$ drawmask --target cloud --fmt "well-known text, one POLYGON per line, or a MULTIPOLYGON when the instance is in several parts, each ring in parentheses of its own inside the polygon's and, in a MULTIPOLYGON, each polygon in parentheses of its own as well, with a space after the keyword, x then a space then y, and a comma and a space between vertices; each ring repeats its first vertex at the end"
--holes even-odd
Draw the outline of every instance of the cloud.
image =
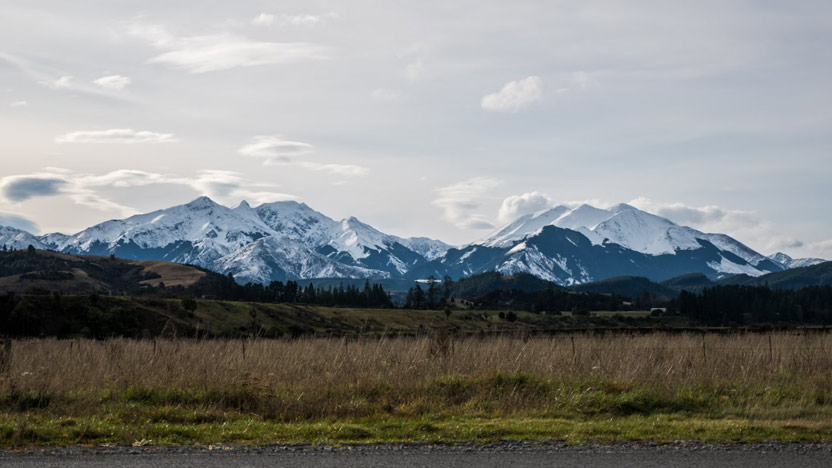
POLYGON ((158 175, 160 183, 172 183, 188 186, 200 194, 227 202, 238 202, 242 200, 246 200, 256 203, 262 203, 283 200, 290 200, 299 198, 294 195, 262 189, 273 189, 275 185, 258 183, 248 179, 233 171, 213 170, 202 170, 192 177, 167 177, 158 175))
POLYGON ((401 92, 397 90, 380 88, 372 91, 371 93, 371 97, 376 100, 390 102, 398 102, 402 100, 403 96, 401 92))
POLYGON ((154 184, 169 182, 171 179, 159 174, 151 173, 139 170, 121 169, 98 176, 87 176, 79 177, 77 180, 80 185, 92 187, 103 186, 110 186, 120 188, 144 186, 154 184))
POLYGON ((504 85, 500 91, 484 96, 481 101, 481 105, 483 109, 490 111, 515 112, 524 108, 541 99, 543 90, 543 82, 541 78, 537 76, 530 76, 524 79, 510 82, 504 85))
POLYGON ((250 180, 233 171, 202 170, 191 176, 175 176, 130 169, 123 169, 101 174, 84 174, 56 168, 49 168, 47 172, 36 174, 10 176, 0 179, 0 194, 7 200, 13 202, 22 202, 35 197, 56 196, 60 195, 69 197, 75 204, 107 212, 116 212, 123 216, 128 216, 138 213, 134 208, 122 205, 107 198, 100 193, 101 188, 116 188, 139 187, 160 184, 170 184, 188 187, 201 195, 205 195, 227 202, 238 202, 244 199, 258 203, 271 201, 297 199, 294 195, 274 191, 275 185, 250 180))
POLYGON ((163 143, 176 142, 177 140, 173 134, 160 133, 148 131, 135 131, 131 129, 107 129, 109 130, 91 131, 78 131, 72 132, 56 137, 55 141, 59 143, 102 143, 125 144, 150 143, 163 143))
POLYGON ((447 221, 462 229, 493 229, 493 225, 486 216, 478 212, 483 198, 487 197, 489 191, 502 184, 502 180, 486 177, 475 177, 457 183, 436 189, 439 197, 431 203, 443 209, 443 218, 447 221))
POLYGON ((425 73, 425 69, 423 61, 420 57, 416 61, 409 64, 405 67, 405 75, 406 79, 410 82, 414 82, 418 81, 424 77, 425 73))
POLYGON ((3 177, 0 181, 0 192, 6 200, 13 202, 21 202, 31 198, 56 195, 61 191, 62 186, 66 184, 66 181, 59 177, 55 177, 47 174, 34 174, 32 175, 18 175, 3 177))
POLYGON ((294 157, 313 152, 314 150, 313 146, 309 144, 300 142, 286 140, 278 135, 276 136, 255 136, 252 142, 238 149, 238 153, 248 156, 267 158, 270 161, 280 161, 287 162, 294 157))
POLYGON ((502 202, 498 212, 498 220, 503 223, 507 223, 512 221, 523 215, 540 211, 554 206, 554 201, 546 195, 536 192, 525 193, 508 197, 502 202))
POLYGON ((42 63, 36 63, 18 56, 0 51, 0 62, 6 62, 18 70, 24 75, 33 81, 41 85, 54 90, 70 90, 74 95, 118 101, 129 102, 134 101, 122 93, 113 93, 91 83, 83 82, 76 82, 72 76, 64 74, 64 71, 42 63))
POLYGON ((676 223, 704 229, 712 229, 716 228, 730 230, 764 225, 764 220, 754 211, 732 210, 713 205, 698 207, 687 205, 683 203, 658 203, 643 197, 632 200, 628 203, 635 207, 672 220, 676 223))
POLYGON ((771 251, 776 251, 793 249, 797 249, 805 246, 805 242, 795 238, 787 236, 774 236, 769 240, 768 246, 771 251))
POLYGON ((598 82, 594 74, 582 71, 572 73, 572 80, 577 87, 582 90, 595 86, 599 83, 598 82))
POLYGON ((308 170, 322 172, 349 177, 366 176, 369 172, 369 168, 350 164, 343 164, 323 163, 299 160, 299 157, 314 152, 314 147, 308 143, 286 140, 281 135, 269 136, 262 135, 254 137, 252 142, 240 148, 237 153, 248 156, 265 158, 264 165, 294 165, 308 170))
POLYGON ((161 48, 174 47, 177 39, 174 35, 170 33, 161 25, 145 24, 133 24, 127 31, 129 35, 142 39, 146 41, 153 46, 157 48, 161 48))
POLYGON ((265 42, 252 40, 242 36, 231 34, 220 34, 199 36, 177 37, 167 32, 161 25, 135 25, 128 30, 131 35, 144 39, 153 46, 165 51, 149 60, 154 63, 161 63, 193 73, 203 73, 243 67, 293 63, 301 61, 329 59, 329 49, 316 44, 300 42, 265 42))
POLYGON ((265 13, 261 13, 250 22, 255 25, 268 26, 272 25, 275 19, 275 15, 265 13))
POLYGON ((809 244, 808 247, 811 251, 815 252, 823 258, 828 259, 832 258, 832 239, 827 239, 829 240, 825 240, 814 242, 809 244))
POLYGON ((293 15, 285 14, 277 15, 266 13, 262 13, 252 19, 251 24, 259 26, 270 26, 275 23, 299 26, 307 26, 316 25, 324 22, 329 19, 337 18, 338 14, 334 12, 321 15, 315 14, 297 14, 293 15))
POLYGON ((11 202, 23 202, 36 197, 48 197, 60 195, 67 195, 77 204, 104 211, 117 211, 125 215, 136 214, 134 209, 123 206, 99 196, 83 184, 64 172, 46 172, 37 174, 8 176, 0 179, 0 193, 7 200, 11 202))
POLYGON ((26 231, 32 234, 38 234, 40 230, 38 224, 22 216, 14 214, 4 213, 0 213, 0 226, 7 226, 26 231))
POLYGON ((672 203, 659 203, 643 197, 629 201, 630 205, 643 210, 669 219, 679 224, 692 227, 705 232, 718 233, 723 233, 751 246, 762 253, 769 254, 778 251, 805 247, 806 243, 799 239, 778 232, 772 224, 757 213, 753 211, 729 209, 714 205, 709 205, 697 207, 678 202, 672 203))
POLYGON ((93 81, 93 83, 101 87, 106 89, 117 90, 122 90, 130 84, 131 84, 131 79, 125 76, 119 75, 107 75, 109 76, 104 76, 93 81))
POLYGON ((53 81, 41 81, 41 84, 54 89, 70 89, 73 85, 73 77, 68 75, 64 75, 53 81))
POLYGON ((331 174, 340 175, 351 177, 365 176, 369 174, 369 169, 365 167, 348 164, 331 164, 311 162, 299 162, 299 166, 312 171, 326 172, 331 174))
POLYGON ((28 106, 28 102, 24 100, 20 100, 18 101, 14 101, 10 103, 10 107, 17 108, 25 107, 28 106))

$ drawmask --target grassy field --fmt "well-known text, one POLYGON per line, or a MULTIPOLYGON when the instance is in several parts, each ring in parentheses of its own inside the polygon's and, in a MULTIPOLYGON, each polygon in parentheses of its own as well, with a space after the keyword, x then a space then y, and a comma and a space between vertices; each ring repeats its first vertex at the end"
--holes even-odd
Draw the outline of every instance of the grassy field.
MULTIPOLYGON (((458 334, 469 334, 511 331, 584 329, 604 327, 679 327, 689 325, 684 317, 647 317, 648 312, 600 312, 585 316, 574 316, 568 312, 561 315, 544 315, 514 310, 515 321, 505 319, 509 311, 452 310, 450 315, 434 310, 379 309, 331 307, 297 304, 256 303, 199 299, 194 310, 185 308, 180 300, 171 298, 73 295, 44 295, 17 295, 13 307, 7 307, 5 314, 16 325, 12 331, 24 336, 55 336, 63 338, 83 337, 103 339, 115 336, 138 337, 160 336, 233 338, 250 337, 296 337, 300 335, 347 336, 392 334, 418 336, 444 327, 458 334)), ((173 280, 174 272, 168 272, 168 278, 173 280)), ((4 312, 0 303, 0 319, 4 312)))
POLYGON ((0 446, 94 443, 136 444, 322 442, 332 443, 424 440, 442 442, 512 439, 557 439, 577 443, 589 440, 655 439, 746 440, 832 440, 832 334, 717 335, 567 336, 527 338, 452 339, 440 332, 429 338, 254 340, 20 340, 0 355, 0 446))

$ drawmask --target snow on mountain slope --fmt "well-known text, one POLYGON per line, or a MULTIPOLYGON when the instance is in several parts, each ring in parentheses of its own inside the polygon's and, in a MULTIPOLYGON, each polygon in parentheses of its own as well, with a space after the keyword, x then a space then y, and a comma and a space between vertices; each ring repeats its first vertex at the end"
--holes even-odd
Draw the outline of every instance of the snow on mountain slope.
POLYGON ((382 233, 374 228, 361 222, 354 217, 349 217, 338 223, 338 228, 333 230, 330 240, 328 244, 340 252, 345 252, 350 254, 354 260, 358 260, 366 257, 370 254, 368 250, 381 250, 386 248, 390 244, 396 242, 395 238, 382 233))
POLYGON ((424 237, 412 237, 410 238, 399 238, 399 242, 406 247, 412 250, 422 256, 427 260, 430 261, 440 257, 446 253, 452 246, 441 241, 424 237))
POLYGON ((264 204, 253 208, 244 202, 232 209, 218 204, 203 196, 190 203, 124 219, 107 221, 70 236, 55 233, 39 237, 11 228, 0 228, 0 240, 17 248, 32 246, 83 254, 114 255, 140 260, 151 259, 194 264, 223 273, 230 272, 243 282, 332 277, 365 278, 405 277, 417 279, 448 274, 454 277, 495 270, 509 274, 522 271, 563 284, 574 284, 621 275, 635 275, 661 279, 695 272, 718 278, 733 274, 760 275, 802 262, 820 262, 816 259, 767 258, 725 234, 707 234, 621 203, 605 210, 586 205, 570 208, 561 206, 520 217, 477 243, 457 248, 428 238, 404 238, 383 233, 351 216, 337 222, 302 203, 291 201, 264 204))
POLYGON ((563 215, 570 211, 566 206, 558 206, 553 208, 535 213, 524 215, 502 227, 478 243, 488 246, 502 246, 525 237, 536 232, 546 226, 552 224, 563 215))
POLYGON ((553 223, 556 226, 563 228, 575 230, 580 227, 585 227, 591 230, 597 225, 603 221, 610 218, 615 213, 583 204, 571 210, 560 217, 553 223))
POLYGON ((415 261, 420 260, 427 261, 435 259, 445 253, 450 246, 439 241, 426 238, 403 238, 383 233, 353 216, 337 222, 303 204, 289 201, 260 205, 255 210, 264 222, 281 237, 303 242, 313 249, 328 250, 327 255, 345 260, 347 255, 354 261, 360 261, 371 256, 376 257, 385 251, 390 257, 384 260, 373 258, 374 262, 385 262, 391 268, 402 273, 415 261), (395 243, 413 252, 400 252, 401 248, 396 248, 395 243), (401 259, 400 256, 420 258, 401 259), (397 254, 389 252, 397 249, 397 254))
POLYGON ((799 258, 795 259, 781 252, 778 252, 767 257, 774 262, 784 267, 784 269, 790 269, 810 266, 826 262, 827 260, 816 258, 799 258))
POLYGON ((43 249, 47 247, 35 236, 25 231, 15 228, 7 226, 0 226, 0 247, 4 246, 9 249, 18 250, 26 249, 30 245, 31 245, 38 249, 43 249))
POLYGON ((389 278, 389 273, 370 269, 346 265, 311 250, 300 242, 272 237, 265 237, 249 244, 217 260, 215 264, 218 272, 234 272, 236 280, 243 282, 252 282, 267 283, 273 280, 281 281, 314 278, 389 278))
POLYGON ((90 250, 96 244, 102 244, 112 249, 120 245, 133 244, 142 249, 162 248, 183 241, 191 242, 195 247, 214 250, 224 255, 262 237, 272 234, 272 230, 251 210, 241 209, 233 210, 218 204, 206 197, 201 197, 189 203, 146 214, 136 215, 123 220, 111 220, 92 227, 70 237, 59 247, 63 250, 76 251, 90 250))
POLYGON ((273 278, 355 277, 400 275, 416 264, 425 263, 444 254, 450 246, 427 238, 405 239, 383 233, 353 217, 335 221, 302 203, 288 201, 264 204, 253 208, 245 201, 232 209, 218 204, 206 197, 201 197, 189 203, 121 220, 112 220, 91 227, 71 236, 52 234, 43 245, 67 252, 103 255, 110 254, 139 260, 152 259, 194 264, 220 272, 232 272, 242 278, 256 278, 263 281, 273 278))
POLYGON ((628 210, 620 210, 611 217, 595 226, 592 230, 598 236, 633 250, 652 255, 671 254, 678 250, 690 250, 702 247, 697 240, 696 231, 685 227, 681 227, 666 219, 635 209, 628 210))
MULTIPOLYGON (((708 234, 689 227, 679 225, 665 218, 648 213, 626 204, 619 204, 606 209, 583 205, 571 209, 561 206, 548 210, 522 216, 502 227, 474 245, 508 249, 506 255, 512 257, 493 267, 501 271, 527 271, 547 279, 557 278, 563 284, 586 279, 559 266, 558 255, 570 246, 565 244, 541 257, 540 252, 534 252, 526 241, 537 239, 547 225, 576 231, 589 241, 589 245, 610 248, 618 246, 644 255, 663 258, 657 263, 671 270, 680 265, 718 277, 731 274, 745 274, 756 276, 775 271, 780 271, 783 267, 758 253, 736 240, 724 234, 708 234), (682 256, 674 261, 673 256, 682 256)), ((571 236, 564 236, 565 240, 576 246, 571 236)), ((644 264, 652 264, 657 262, 640 259, 644 264)), ((605 266, 606 271, 612 271, 611 266, 605 266)), ((583 262, 591 261, 588 256, 583 262)))
POLYGON ((757 266, 762 262, 766 262, 767 258, 733 238, 724 234, 708 234, 695 231, 699 238, 707 240, 722 250, 730 252, 745 260, 751 264, 757 266))
POLYGON ((57 250, 59 246, 63 245, 67 240, 70 236, 65 234, 59 233, 51 233, 40 236, 38 236, 38 240, 48 248, 50 249, 57 250))
POLYGON ((603 210, 584 204, 572 209, 565 206, 558 206, 548 210, 522 216, 516 220, 509 223, 477 243, 483 245, 494 247, 505 246, 539 232, 543 227, 551 225, 563 228, 580 231, 597 245, 603 241, 603 236, 595 234, 594 229, 598 224, 611 218, 620 211, 635 209, 626 204, 617 205, 609 210, 603 210))
MULTIPOLYGON (((510 245, 514 242, 538 233, 543 226, 550 225, 579 231, 594 244, 601 244, 606 240, 639 252, 654 255, 671 254, 677 251, 697 249, 701 247, 700 240, 706 240, 721 249, 729 252, 756 266, 766 261, 765 257, 725 234, 707 234, 691 228, 679 225, 665 218, 648 213, 626 204, 619 204, 606 209, 600 209, 585 204, 570 210, 562 206, 538 213, 523 216, 501 228, 476 244, 496 247, 510 245)), ((766 269, 772 268, 772 264, 765 264, 766 269)))
POLYGON ((268 226, 281 237, 296 241, 300 241, 316 247, 327 243, 330 239, 333 230, 338 228, 339 223, 304 204, 293 201, 282 201, 271 203, 263 204, 254 209, 258 217, 268 226))

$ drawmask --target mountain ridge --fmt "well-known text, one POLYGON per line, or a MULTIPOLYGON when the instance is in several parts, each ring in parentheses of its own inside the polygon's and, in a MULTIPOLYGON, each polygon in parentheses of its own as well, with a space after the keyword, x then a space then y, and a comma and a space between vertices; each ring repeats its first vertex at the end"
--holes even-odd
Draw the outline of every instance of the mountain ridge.
POLYGON ((71 235, 52 233, 38 237, 16 228, 0 227, 0 242, 18 250, 29 246, 75 254, 114 255, 134 260, 158 260, 197 265, 217 272, 234 274, 241 282, 265 282, 320 278, 397 278, 420 279, 430 276, 457 278, 490 271, 506 274, 527 273, 566 286, 625 276, 642 276, 656 282, 696 272, 716 281, 732 275, 760 276, 820 259, 792 259, 784 254, 766 257, 725 234, 704 233, 622 203, 603 210, 586 204, 575 207, 560 206, 518 217, 479 241, 458 247, 425 237, 404 238, 383 232, 351 216, 337 221, 298 201, 282 201, 252 206, 244 200, 232 209, 203 196, 191 202, 126 218, 105 221, 71 235))

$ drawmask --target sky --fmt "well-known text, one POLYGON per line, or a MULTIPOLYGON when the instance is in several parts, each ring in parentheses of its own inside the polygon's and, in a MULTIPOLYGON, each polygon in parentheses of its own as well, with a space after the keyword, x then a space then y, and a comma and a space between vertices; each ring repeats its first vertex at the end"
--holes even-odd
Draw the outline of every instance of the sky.
POLYGON ((515 216, 564 203, 603 206, 624 202, 705 231, 727 233, 765 254, 783 251, 795 256, 832 256, 832 2, 822 1, 525 0, 321 1, 261 1, 5 0, 0 7, 0 222, 34 231, 73 233, 98 222, 176 205, 205 194, 226 205, 297 199, 337 220, 352 215, 385 232, 403 236, 431 236, 457 245, 475 241, 515 216))

